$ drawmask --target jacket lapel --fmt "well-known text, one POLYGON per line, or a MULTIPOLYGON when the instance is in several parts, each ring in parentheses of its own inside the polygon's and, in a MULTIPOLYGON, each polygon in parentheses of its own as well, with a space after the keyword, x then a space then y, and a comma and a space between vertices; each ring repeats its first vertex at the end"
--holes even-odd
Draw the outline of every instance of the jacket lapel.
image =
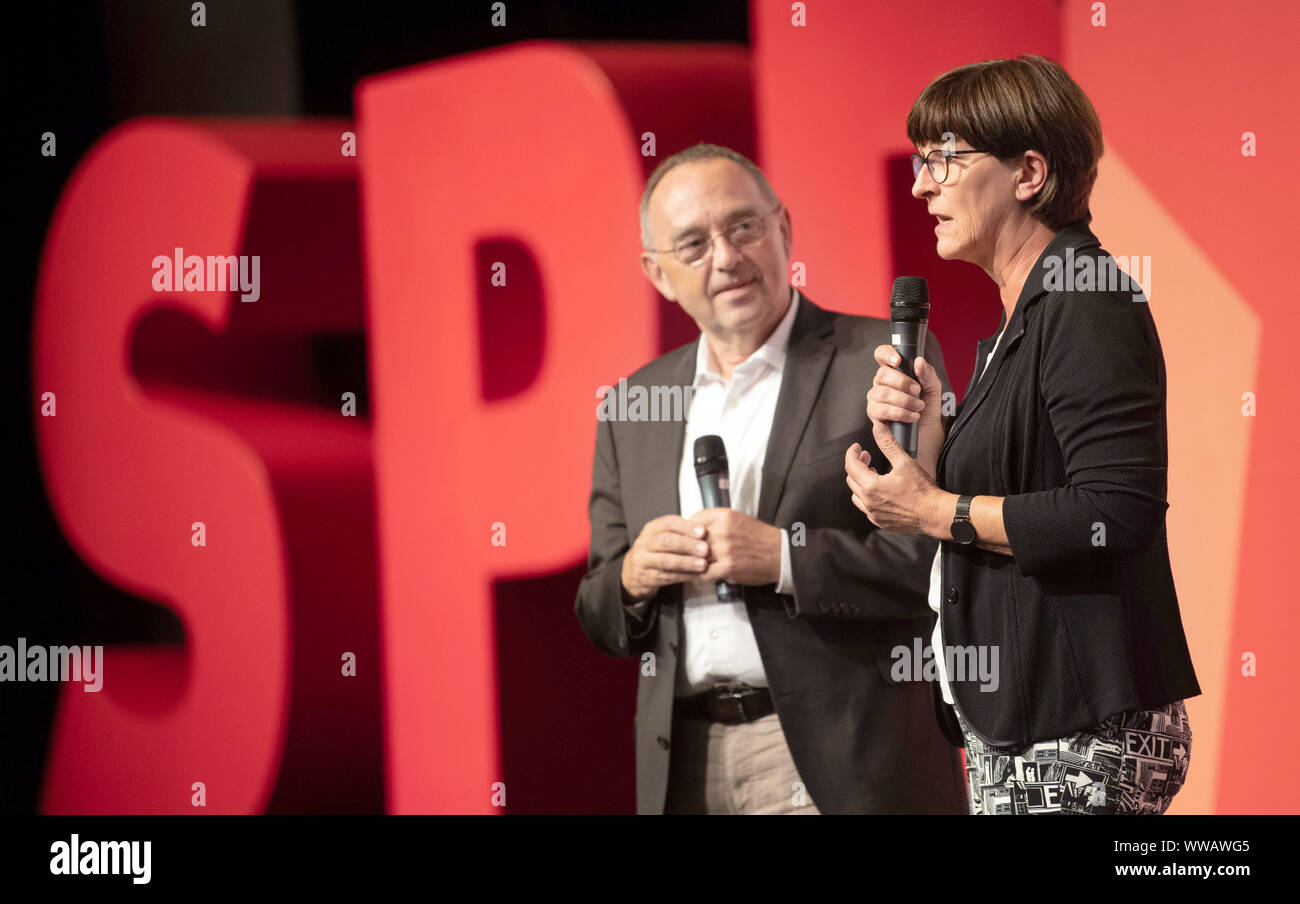
MULTIPOLYGON (((986 371, 980 376, 983 360, 991 343, 995 341, 998 333, 981 341, 978 347, 975 370, 971 385, 956 417, 948 431, 938 459, 937 470, 941 471, 945 456, 954 438, 970 419, 989 393, 1003 362, 1013 346, 1024 335, 1025 311, 1047 294, 1047 282, 1044 266, 1069 245, 1076 248, 1100 247, 1085 221, 1081 220, 1065 225, 1051 240, 1040 255, 1023 286, 1005 335, 986 371)), ((1006 321, 1005 310, 999 325, 999 333, 1006 321)))
POLYGON ((830 314, 816 306, 801 292, 800 306, 791 330, 780 388, 762 471, 761 488, 757 519, 772 524, 794 456, 820 392, 825 375, 834 354, 834 344, 823 340, 833 332, 833 320, 830 314))
MULTIPOLYGON (((936 471, 943 474, 944 458, 958 433, 970 421, 976 410, 984 401, 997 378, 997 373, 1014 345, 1024 334, 1024 313, 1048 292, 1048 278, 1044 268, 1067 247, 1081 248, 1102 247, 1085 220, 1077 220, 1062 227, 1043 250, 1023 286, 1001 344, 984 374, 979 376, 989 344, 996 341, 997 333, 980 341, 975 360, 975 376, 971 376, 971 388, 966 390, 966 395, 940 450, 936 471)), ((1007 321, 1005 310, 997 330, 1007 321)))
POLYGON ((978 345, 975 373, 972 386, 967 392, 957 416, 948 432, 941 450, 936 470, 941 469, 943 460, 954 438, 971 419, 974 413, 986 398, 1008 353, 1024 332, 1022 308, 1018 305, 1004 336, 982 377, 979 375, 985 358, 996 340, 997 334, 980 341, 978 345))
MULTIPOLYGON (((649 508, 649 512, 680 514, 679 471, 684 448, 687 421, 683 419, 662 424, 663 429, 651 431, 646 445, 645 484, 653 495, 649 508)), ((690 344, 679 350, 679 359, 673 363, 667 385, 690 387, 694 382, 697 344, 690 344)), ((661 588, 660 620, 676 625, 682 599, 682 584, 674 584, 661 588)), ((676 638, 678 629, 674 628, 665 637, 676 638)))
MULTIPOLYGON (((662 494, 656 500, 655 510, 680 514, 681 510, 679 487, 679 476, 686 431, 686 418, 670 422, 668 430, 656 431, 648 468, 650 472, 648 486, 654 487, 656 492, 662 494)), ((697 343, 686 346, 680 350, 680 359, 674 364, 669 385, 689 387, 694 383, 697 349, 697 343)))

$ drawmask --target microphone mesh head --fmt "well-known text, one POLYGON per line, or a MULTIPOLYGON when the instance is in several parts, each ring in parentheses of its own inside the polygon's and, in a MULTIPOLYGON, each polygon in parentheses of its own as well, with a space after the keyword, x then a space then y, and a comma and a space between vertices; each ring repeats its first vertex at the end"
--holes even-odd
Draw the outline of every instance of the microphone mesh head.
POLYGON ((710 473, 726 470, 728 466, 725 445, 722 438, 717 435, 707 435, 696 438, 694 445, 694 464, 697 477, 710 473))
POLYGON ((928 320, 929 307, 928 286, 924 278, 912 276, 900 276, 894 280, 892 288, 890 317, 892 321, 915 322, 928 320))

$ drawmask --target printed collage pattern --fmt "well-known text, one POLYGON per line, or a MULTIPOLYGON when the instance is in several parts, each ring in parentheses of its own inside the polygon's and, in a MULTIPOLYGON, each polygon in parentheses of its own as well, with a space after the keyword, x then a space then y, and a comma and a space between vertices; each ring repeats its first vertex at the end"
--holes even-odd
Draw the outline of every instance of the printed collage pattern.
POLYGON ((1184 703, 1177 700, 1160 708, 1116 714, 1093 728, 1059 739, 1034 743, 1021 750, 993 747, 976 737, 959 711, 957 717, 965 738, 969 802, 971 815, 1108 814, 1160 815, 1165 812, 1187 777, 1192 737, 1184 703))

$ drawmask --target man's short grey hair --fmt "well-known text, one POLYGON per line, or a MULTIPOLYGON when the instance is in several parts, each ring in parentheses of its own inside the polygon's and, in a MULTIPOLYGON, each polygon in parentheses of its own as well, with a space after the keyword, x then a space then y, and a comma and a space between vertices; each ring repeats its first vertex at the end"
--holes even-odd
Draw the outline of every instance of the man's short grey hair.
POLYGON ((646 250, 654 250, 649 221, 649 202, 654 191, 664 176, 675 167, 685 163, 720 158, 730 160, 744 168, 752 176, 765 199, 774 206, 779 203, 779 199, 761 170, 749 159, 733 149, 709 143, 700 143, 673 154, 658 165, 647 181, 640 204, 640 226, 642 247, 646 250))

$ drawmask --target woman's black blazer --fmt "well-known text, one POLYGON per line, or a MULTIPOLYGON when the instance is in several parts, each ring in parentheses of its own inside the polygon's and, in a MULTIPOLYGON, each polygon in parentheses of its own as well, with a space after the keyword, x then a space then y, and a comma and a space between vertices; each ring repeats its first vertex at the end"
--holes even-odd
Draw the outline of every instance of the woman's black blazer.
MULTIPOLYGON (((1023 288, 995 355, 982 377, 978 372, 998 334, 979 342, 975 378, 951 421, 938 461, 936 481, 947 492, 1005 497, 1002 515, 1012 554, 1001 555, 947 541, 941 543, 940 614, 944 647, 997 647, 998 677, 995 690, 972 669, 951 687, 957 707, 978 736, 996 746, 1020 746, 1094 726, 1112 714, 1160 705, 1200 694, 1181 621, 1166 539, 1167 480, 1166 381, 1163 354, 1150 309, 1138 283, 1109 279, 1113 260, 1081 219, 1058 232, 1040 257, 1023 288)), ((946 737, 960 746, 962 736, 935 685, 936 707, 946 737)))

